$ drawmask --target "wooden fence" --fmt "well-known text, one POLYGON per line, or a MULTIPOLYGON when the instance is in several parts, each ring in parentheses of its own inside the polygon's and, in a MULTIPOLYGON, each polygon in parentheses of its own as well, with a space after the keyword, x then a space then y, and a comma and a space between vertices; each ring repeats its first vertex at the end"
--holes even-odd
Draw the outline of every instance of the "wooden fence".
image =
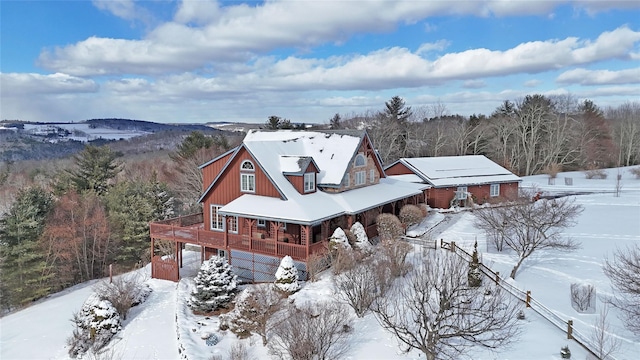
MULTIPOLYGON (((513 296, 525 303, 526 307, 530 308, 559 329, 567 332, 567 339, 573 340, 591 354, 597 358, 599 358, 595 350, 597 348, 588 337, 573 328, 573 320, 565 320, 531 296, 531 291, 525 291, 520 289, 505 280, 500 276, 499 272, 495 272, 484 264, 480 263, 480 271, 487 277, 492 280, 500 287, 508 292, 513 296)), ((467 261, 471 262, 472 254, 457 246, 454 241, 448 242, 441 239, 440 244, 441 249, 453 252, 467 261)), ((614 358, 608 357, 614 360, 614 358)))
POLYGON ((159 256, 154 256, 152 259, 152 278, 162 279, 177 282, 179 281, 179 273, 178 264, 176 260, 171 258, 163 258, 159 256))

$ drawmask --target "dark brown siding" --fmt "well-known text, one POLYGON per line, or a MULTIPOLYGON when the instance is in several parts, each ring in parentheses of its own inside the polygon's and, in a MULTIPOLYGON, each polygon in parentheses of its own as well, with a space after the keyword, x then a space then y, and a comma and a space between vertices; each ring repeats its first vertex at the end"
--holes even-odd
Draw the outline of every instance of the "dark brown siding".
POLYGON ((302 194, 303 192, 304 180, 304 176, 300 175, 286 175, 286 177, 293 186, 298 192, 302 194))
POLYGON ((390 176, 393 175, 400 175, 413 174, 413 172, 407 168, 403 163, 398 162, 385 170, 386 175, 390 176))

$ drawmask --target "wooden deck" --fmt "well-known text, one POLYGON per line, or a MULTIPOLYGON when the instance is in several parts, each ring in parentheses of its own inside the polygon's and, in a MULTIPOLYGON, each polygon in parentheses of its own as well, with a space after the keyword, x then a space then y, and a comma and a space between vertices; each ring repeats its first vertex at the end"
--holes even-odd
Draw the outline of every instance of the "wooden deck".
POLYGON ((311 244, 307 247, 306 245, 294 244, 276 240, 271 238, 261 239, 251 238, 247 235, 243 235, 228 233, 221 232, 205 230, 201 214, 196 214, 183 217, 150 224, 150 237, 156 240, 164 240, 197 245, 205 247, 228 250, 241 250, 279 257, 283 257, 288 255, 297 260, 306 261, 309 255, 315 253, 324 251, 327 241, 323 241, 311 244))

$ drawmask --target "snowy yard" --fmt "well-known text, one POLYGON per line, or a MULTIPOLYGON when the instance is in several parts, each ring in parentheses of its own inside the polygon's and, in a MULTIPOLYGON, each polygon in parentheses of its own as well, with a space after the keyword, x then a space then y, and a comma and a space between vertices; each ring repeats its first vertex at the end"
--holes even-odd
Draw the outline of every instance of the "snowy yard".
MULTIPOLYGON (((571 307, 569 288, 571 283, 586 282, 595 285, 598 294, 597 307, 603 306, 602 297, 612 294, 609 281, 602 271, 602 262, 614 249, 640 243, 640 182, 623 169, 621 197, 613 197, 617 170, 610 170, 606 180, 587 180, 582 173, 559 174, 556 185, 548 185, 547 177, 540 175, 525 178, 521 187, 535 186, 546 194, 575 191, 591 193, 576 196, 576 201, 585 207, 576 225, 565 233, 582 243, 582 249, 572 253, 549 251, 537 253, 525 262, 512 284, 523 290, 530 290, 533 297, 564 319, 573 319, 575 328, 583 334, 589 334, 597 314, 580 314, 571 307), (564 185, 563 177, 572 177, 573 185, 564 185)), ((109 346, 116 358, 131 359, 181 359, 180 348, 184 358, 209 360, 214 354, 226 359, 230 348, 239 341, 232 333, 217 331, 218 318, 193 315, 186 307, 185 300, 190 288, 188 277, 195 275, 199 266, 199 252, 186 252, 182 276, 186 277, 179 283, 152 279, 148 280, 153 292, 144 304, 132 310, 121 331, 109 346), (218 334, 220 342, 214 346, 207 346, 201 335, 206 332, 218 334)), ((0 359, 68 359, 65 341, 73 329, 70 319, 73 312, 78 310, 92 290, 92 284, 82 284, 50 297, 33 306, 0 319, 0 359)), ((473 352, 473 359, 560 359, 559 351, 562 346, 569 345, 574 359, 586 359, 587 352, 574 342, 566 339, 566 332, 557 328, 528 308, 522 335, 515 345, 496 353, 481 349, 473 352)), ((508 254, 495 252, 488 245, 483 233, 474 228, 472 211, 452 215, 434 214, 420 226, 427 228, 439 224, 433 235, 471 250, 477 239, 482 263, 507 276, 516 259, 508 254), (451 217, 452 221, 444 221, 445 217, 451 217)), ((381 328, 371 313, 362 318, 355 318, 347 359, 423 359, 418 352, 404 353, 392 335, 381 328)), ((622 326, 615 310, 611 310, 610 321, 615 335, 623 341, 616 359, 637 359, 640 352, 640 340, 622 326)), ((305 283, 301 290, 290 297, 297 303, 334 297, 331 275, 327 270, 316 283, 305 283)), ((270 357, 259 336, 243 340, 253 359, 265 359, 270 357)), ((420 246, 416 245, 411 257, 421 256, 420 246)), ((412 231, 419 234, 421 228, 412 231)))

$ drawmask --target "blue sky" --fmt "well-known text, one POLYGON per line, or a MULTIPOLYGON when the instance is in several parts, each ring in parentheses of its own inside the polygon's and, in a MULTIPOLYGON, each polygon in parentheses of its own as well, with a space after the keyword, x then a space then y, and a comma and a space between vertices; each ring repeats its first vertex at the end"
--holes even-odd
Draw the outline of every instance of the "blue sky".
POLYGON ((344 116, 383 109, 385 101, 398 94, 419 114, 428 115, 444 107, 449 114, 489 114, 505 100, 516 101, 529 94, 572 97, 577 100, 590 99, 602 108, 640 100, 640 1, 562 1, 558 0, 516 1, 495 0, 451 1, 349 0, 345 1, 275 0, 256 2, 200 0, 166 1, 105 0, 49 1, 0 0, 0 118, 34 121, 78 121, 94 118, 117 117, 163 122, 203 122, 226 121, 263 122, 273 114, 299 122, 326 122, 337 112, 344 116))

